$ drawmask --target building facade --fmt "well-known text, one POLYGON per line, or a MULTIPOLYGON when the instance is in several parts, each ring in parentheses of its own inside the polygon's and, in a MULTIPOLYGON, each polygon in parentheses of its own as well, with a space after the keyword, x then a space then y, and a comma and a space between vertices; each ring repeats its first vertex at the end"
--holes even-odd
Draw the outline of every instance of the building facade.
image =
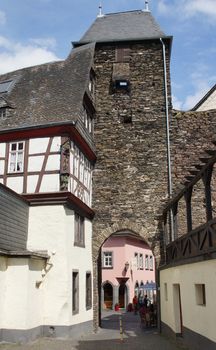
POLYGON ((74 336, 92 330, 93 309, 92 292, 93 267, 92 262, 92 220, 94 213, 91 208, 92 194, 92 171, 96 157, 92 138, 94 105, 93 84, 91 71, 94 47, 91 45, 81 49, 74 50, 65 61, 21 70, 1 76, 0 85, 2 108, 0 135, 0 177, 2 196, 8 198, 7 206, 1 205, 0 248, 1 262, 1 294, 0 341, 18 341, 22 342, 34 339, 38 336, 74 336), (65 84, 64 97, 58 90, 60 81, 65 84), (75 79, 73 70, 78 70, 79 74, 75 79), (64 102, 75 99, 72 105, 64 102), (13 197, 19 203, 13 206, 13 197), (13 218, 13 210, 19 213, 13 218), (12 210, 9 217, 7 208, 12 210), (85 62, 85 68, 80 68, 85 62), (17 195, 10 190, 16 191, 17 195))
MULTIPOLYGON (((1 340, 25 341, 40 335, 69 336, 98 327, 100 323, 100 311, 103 296, 101 292, 103 251, 110 237, 130 233, 130 238, 144 241, 152 253, 159 294, 160 290, 158 268, 166 264, 166 253, 164 237, 164 204, 170 196, 168 184, 170 180, 168 158, 167 119, 171 111, 170 62, 172 39, 161 30, 148 9, 99 16, 78 43, 73 43, 74 47, 66 60, 19 70, 0 76, 0 188, 7 192, 6 186, 20 194, 16 199, 26 207, 21 215, 26 220, 24 225, 20 219, 16 225, 19 229, 13 235, 6 233, 12 240, 5 237, 5 228, 8 224, 8 217, 2 208, 0 277, 2 282, 0 301, 3 306, 4 291, 7 291, 7 301, 4 305, 0 320, 1 340), (13 246, 12 242, 20 242, 19 232, 22 232, 21 247, 13 246), (26 285, 24 298, 19 306, 22 287, 26 285), (15 283, 19 292, 12 296, 12 287, 15 283), (20 305, 27 310, 20 316, 20 305)), ((210 153, 201 159, 204 163, 213 150, 208 148, 215 134, 215 110, 205 112, 192 112, 186 113, 174 111, 171 122, 171 157, 173 180, 175 186, 183 181, 187 183, 197 171, 189 169, 205 147, 210 153)), ((200 182, 194 191, 188 192, 179 206, 179 220, 184 232, 192 228, 193 219, 187 225, 182 221, 189 213, 189 201, 198 199, 194 217, 199 225, 206 220, 202 210, 210 204, 202 202, 202 189, 209 190, 209 178, 207 174, 204 183, 200 182)), ((165 315, 165 303, 162 308, 162 322, 170 326, 174 334, 178 334, 179 328, 173 326, 173 316, 165 315)), ((167 293, 170 287, 167 281, 168 271, 161 269, 162 285, 167 283, 167 293)), ((176 283, 174 271, 170 270, 170 283, 176 283)), ((124 270, 127 262, 124 258, 118 265, 124 270)), ((131 272, 129 260, 129 270, 125 271, 125 279, 131 272)), ((140 255, 148 253, 137 251, 140 265, 140 255)), ((128 299, 133 289, 134 285, 128 291, 128 299)), ((178 295, 178 286, 172 294, 178 295)), ((122 298, 121 303, 126 304, 128 300, 122 298)), ((122 270, 117 273, 122 278, 122 270)), ((132 269, 134 274, 141 272, 132 269)), ((200 333, 197 327, 194 333, 200 333)))
POLYGON ((144 241, 136 239, 128 233, 124 233, 124 236, 113 235, 102 245, 102 275, 101 298, 102 308, 107 309, 114 308, 117 303, 121 309, 122 308, 127 309, 129 303, 132 303, 134 295, 140 296, 144 297, 146 293, 152 302, 156 299, 155 290, 148 288, 148 285, 155 284, 155 264, 152 252, 144 241))

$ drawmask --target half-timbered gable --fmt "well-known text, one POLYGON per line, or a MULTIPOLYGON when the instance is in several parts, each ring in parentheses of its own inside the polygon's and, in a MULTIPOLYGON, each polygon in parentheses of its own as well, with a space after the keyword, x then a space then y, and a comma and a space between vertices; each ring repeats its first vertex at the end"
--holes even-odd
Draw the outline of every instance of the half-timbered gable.
POLYGON ((0 182, 19 193, 26 194, 35 194, 49 192, 67 191, 71 192, 82 201, 89 206, 91 205, 91 172, 95 159, 93 137, 93 121, 95 112, 94 103, 94 84, 95 76, 93 68, 94 43, 73 49, 66 60, 29 68, 6 74, 0 77, 0 101, 2 108, 9 104, 13 106, 9 117, 4 111, 0 120, 0 182))

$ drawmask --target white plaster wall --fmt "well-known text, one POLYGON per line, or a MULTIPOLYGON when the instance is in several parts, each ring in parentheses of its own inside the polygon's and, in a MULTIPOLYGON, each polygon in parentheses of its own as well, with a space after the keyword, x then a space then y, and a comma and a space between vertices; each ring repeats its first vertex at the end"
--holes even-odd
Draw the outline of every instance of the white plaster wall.
POLYGON ((46 167, 46 171, 53 170, 59 170, 60 168, 60 154, 56 154, 58 155, 50 155, 48 158, 47 164, 46 167))
POLYGON ((54 137, 51 148, 51 152, 56 152, 60 151, 61 141, 61 137, 57 136, 59 137, 54 137))
POLYGON ((52 265, 43 282, 40 288, 43 292, 43 324, 56 326, 69 325, 92 320, 93 315, 91 310, 85 311, 85 281, 86 271, 92 271, 91 244, 91 236, 92 232, 91 223, 86 219, 86 248, 74 247, 74 212, 62 205, 50 206, 30 207, 29 229, 28 242, 28 249, 37 249, 42 250, 47 249, 51 257, 50 262, 52 265), (79 297, 80 303, 78 315, 72 315, 72 272, 73 268, 79 270, 80 285, 79 288, 79 297))
MULTIPOLYGON (((44 138, 40 138, 30 139, 29 144, 29 153, 31 154, 42 153, 46 152, 46 151, 48 144, 50 138, 48 137, 44 138)), ((61 137, 57 136, 53 138, 51 149, 51 152, 58 152, 60 149, 61 141, 61 137)))
POLYGON ((32 176, 28 176, 27 179, 27 193, 35 193, 36 188, 38 181, 39 175, 30 175, 32 176))
POLYGON ((41 291, 36 288, 35 281, 40 277, 43 262, 39 260, 33 262, 26 258, 7 258, 7 270, 3 272, 4 278, 4 292, 3 294, 4 300, 1 306, 1 316, 0 327, 6 329, 26 329, 36 327, 40 325, 42 320, 42 315, 40 306, 41 304, 41 291), (33 269, 32 263, 35 265, 33 269), (30 268, 28 267, 30 262, 30 268))
POLYGON ((15 177, 8 177, 7 180, 7 185, 6 183, 7 187, 8 187, 18 193, 22 193, 23 191, 23 176, 17 176, 15 177))
POLYGON ((4 323, 4 303, 6 295, 6 280, 7 262, 7 258, 3 257, 0 257, 0 308, 1 312, 0 313, 0 329, 3 327, 4 323))
POLYGON ((41 170, 43 164, 44 156, 32 156, 31 158, 31 155, 28 159, 28 172, 35 171, 41 171, 41 170))
POLYGON ((4 173, 4 169, 5 161, 4 160, 0 160, 0 175, 3 175, 4 173))
POLYGON ((60 180, 59 179, 59 174, 51 174, 47 175, 43 175, 42 181, 40 189, 40 192, 55 192, 59 191, 60 180))
POLYGON ((198 111, 204 111, 212 109, 216 109, 216 89, 208 98, 207 100, 203 102, 201 106, 196 110, 198 111))
POLYGON ((29 142, 29 154, 42 153, 46 152, 47 147, 48 145, 49 139, 48 137, 46 138, 42 138, 30 139, 29 142))
POLYGON ((0 143, 0 157, 5 157, 6 148, 6 144, 4 143, 0 143))
POLYGON ((179 266, 160 271, 161 308, 161 320, 170 327, 175 332, 179 332, 176 329, 176 322, 174 318, 174 308, 175 306, 173 302, 173 284, 180 284, 183 322, 183 326, 216 342, 215 322, 216 308, 215 288, 216 284, 216 259, 192 264, 179 266), (196 305, 195 284, 205 284, 206 294, 206 305, 196 305), (167 283, 168 301, 165 300, 165 295, 164 284, 167 283))

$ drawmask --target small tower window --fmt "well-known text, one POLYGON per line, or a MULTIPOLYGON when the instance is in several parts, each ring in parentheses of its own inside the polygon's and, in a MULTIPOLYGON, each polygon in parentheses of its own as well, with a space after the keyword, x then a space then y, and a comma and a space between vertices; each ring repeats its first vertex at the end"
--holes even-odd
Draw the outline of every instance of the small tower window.
POLYGON ((130 84, 128 80, 120 79, 122 80, 115 80, 114 85, 114 89, 117 90, 122 90, 129 91, 130 89, 130 84))
POLYGON ((1 109, 0 107, 0 119, 5 119, 7 116, 7 111, 6 107, 2 107, 1 109))

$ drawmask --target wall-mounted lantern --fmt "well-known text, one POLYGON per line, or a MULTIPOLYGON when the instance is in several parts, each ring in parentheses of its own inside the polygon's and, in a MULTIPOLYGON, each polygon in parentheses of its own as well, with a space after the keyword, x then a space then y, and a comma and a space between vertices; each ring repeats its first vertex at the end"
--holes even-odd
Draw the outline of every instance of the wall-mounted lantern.
POLYGON ((128 260, 125 264, 125 269, 124 267, 125 271, 126 273, 129 267, 129 263, 128 260))

